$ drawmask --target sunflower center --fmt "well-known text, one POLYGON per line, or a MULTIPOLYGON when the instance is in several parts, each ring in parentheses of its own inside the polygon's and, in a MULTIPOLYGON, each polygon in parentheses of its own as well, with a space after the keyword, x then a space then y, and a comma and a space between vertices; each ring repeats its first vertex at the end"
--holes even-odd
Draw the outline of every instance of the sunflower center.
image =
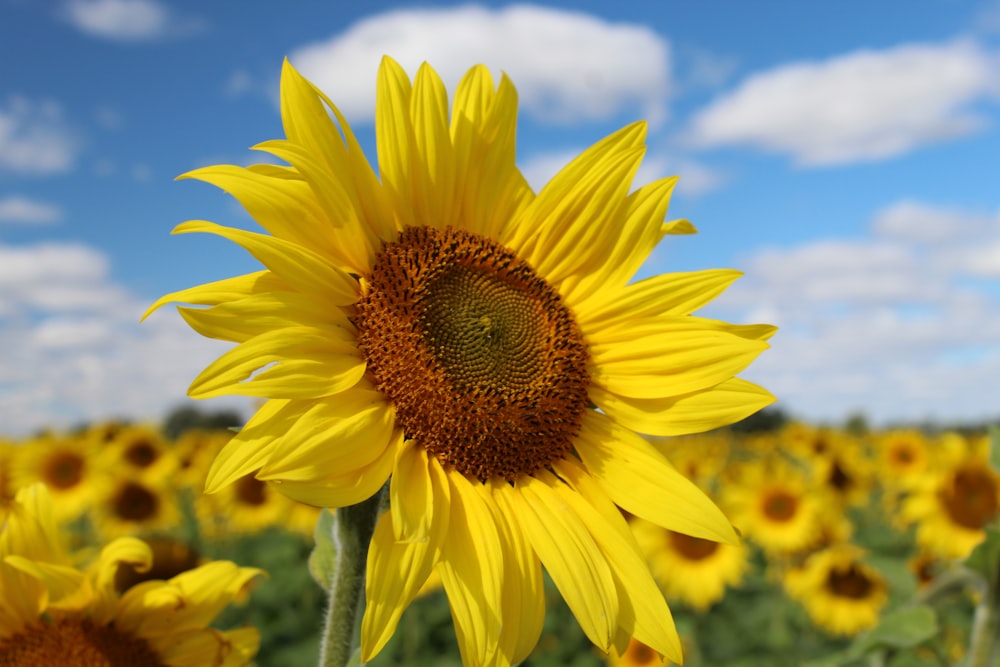
POLYGON ((255 478, 252 473, 241 478, 236 482, 235 489, 235 493, 241 505, 259 506, 265 504, 267 499, 266 497, 267 487, 266 483, 255 478))
POLYGON ((355 318, 359 343, 375 386, 392 401, 405 436, 415 439, 443 464, 481 482, 496 476, 512 481, 546 467, 567 455, 588 405, 587 348, 576 322, 553 288, 512 252, 491 240, 464 230, 421 228, 405 229, 396 242, 384 245, 365 281, 368 289, 356 305, 355 318))
POLYGON ((127 635, 107 626, 94 624, 88 620, 64 620, 48 625, 36 625, 17 634, 0 641, 0 667, 37 667, 41 665, 65 665, 75 667, 164 667, 162 660, 145 640, 127 635))
POLYGON ((718 550, 719 544, 712 541, 675 532, 670 532, 671 543, 676 552, 687 560, 692 561, 700 561, 708 558, 718 550))
POLYGON ((798 508, 798 500, 795 496, 784 491, 777 490, 772 492, 765 496, 762 506, 763 512, 766 517, 771 520, 781 522, 787 521, 794 517, 798 508))
POLYGON ((870 578, 854 564, 844 570, 835 570, 830 572, 827 577, 826 586, 830 593, 839 597, 854 599, 865 599, 872 591, 874 584, 870 578))
POLYGON ((169 538, 148 538, 143 540, 150 546, 152 554, 152 563, 150 569, 144 572, 139 572, 132 564, 123 562, 119 563, 115 578, 115 587, 119 594, 123 593, 127 590, 140 582, 152 580, 168 580, 182 573, 193 569, 198 566, 200 558, 198 553, 195 549, 184 542, 169 538))
POLYGON ((126 482, 118 491, 114 499, 113 506, 115 516, 126 521, 141 522, 148 520, 156 514, 159 507, 159 501, 157 495, 141 484, 134 482, 126 482))
POLYGON ((633 638, 630 642, 621 662, 624 665, 630 665, 636 667, 642 667, 646 665, 661 665, 662 661, 658 653, 653 649, 647 645, 633 638))
POLYGON ((156 461, 159 455, 158 450, 150 443, 146 441, 137 441, 129 446, 125 452, 125 457, 128 462, 136 467, 143 468, 148 467, 156 461))
POLYGON ((942 504, 953 521, 959 525, 972 530, 981 530, 996 514, 1000 508, 996 478, 987 471, 976 468, 964 468, 955 473, 952 485, 941 493, 942 504))
POLYGON ((53 456, 48 460, 44 474, 44 480, 49 486, 63 490, 73 488, 82 481, 84 470, 84 460, 78 455, 66 452, 62 452, 53 456))

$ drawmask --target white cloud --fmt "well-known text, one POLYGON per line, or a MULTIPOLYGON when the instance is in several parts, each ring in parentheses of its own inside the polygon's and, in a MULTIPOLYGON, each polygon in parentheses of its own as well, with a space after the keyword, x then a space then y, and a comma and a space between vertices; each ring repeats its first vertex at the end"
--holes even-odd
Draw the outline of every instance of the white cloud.
POLYGON ((67 171, 72 167, 80 144, 63 120, 61 108, 55 103, 50 101, 35 102, 19 96, 9 98, 6 108, 0 107, 0 171, 6 170, 31 174, 46 174, 67 171))
POLYGON ((985 121, 974 109, 976 103, 1000 91, 1000 61, 995 54, 987 53, 973 42, 960 41, 943 44, 907 45, 880 51, 864 50, 818 62, 793 63, 752 75, 731 92, 723 95, 695 116, 685 134, 691 145, 702 147, 742 145, 789 155, 800 165, 815 166, 887 159, 913 150, 923 145, 969 134, 983 127, 985 121))
MULTIPOLYGON (((95 249, 80 244, 50 243, 24 246, 0 246, 0 435, 19 437, 46 427, 60 429, 85 421, 117 418, 160 419, 174 406, 187 401, 185 394, 188 384, 204 366, 226 349, 229 345, 199 337, 168 307, 141 324, 137 321, 148 303, 111 280, 107 258, 95 249)), ((213 400, 203 405, 207 409, 236 408, 249 415, 250 401, 240 398, 213 400)))
POLYGON ((412 75, 423 60, 429 62, 452 90, 465 71, 474 64, 485 64, 496 74, 505 70, 517 86, 523 111, 552 122, 603 119, 636 105, 647 119, 656 124, 666 118, 666 101, 671 91, 669 43, 650 29, 640 24, 614 23, 580 12, 526 5, 513 5, 496 10, 470 4, 457 8, 395 10, 364 19, 327 41, 307 45, 290 54, 292 63, 333 99, 344 114, 354 122, 371 122, 375 106, 375 74, 384 54, 392 56, 412 75))
POLYGON ((983 247, 994 248, 1000 261, 1000 216, 984 227, 982 215, 904 200, 873 215, 872 236, 854 240, 820 240, 793 247, 759 250, 739 266, 747 274, 713 305, 727 320, 772 322, 781 326, 771 349, 757 361, 746 376, 765 385, 779 396, 788 410, 809 419, 838 420, 859 409, 880 422, 928 417, 946 421, 995 419, 1000 413, 992 388, 1000 368, 1000 291, 974 280, 977 269, 967 259, 983 247), (941 229, 951 230, 947 239, 938 236, 941 229))
POLYGON ((19 196, 8 196, 0 200, 0 224, 7 223, 47 224, 59 221, 62 217, 62 212, 58 207, 48 203, 40 202, 19 196))
POLYGON ((155 0, 68 0, 63 7, 63 14, 70 23, 79 30, 92 36, 122 42, 136 42, 190 34, 202 27, 201 21, 194 19, 180 19, 165 5, 155 0))

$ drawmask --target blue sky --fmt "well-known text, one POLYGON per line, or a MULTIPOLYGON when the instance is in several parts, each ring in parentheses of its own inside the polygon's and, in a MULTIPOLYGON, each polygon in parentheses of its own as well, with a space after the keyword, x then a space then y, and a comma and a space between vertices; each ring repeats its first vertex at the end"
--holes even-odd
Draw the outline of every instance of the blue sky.
MULTIPOLYGON (((736 321, 775 322, 782 330, 746 376, 770 388, 794 417, 832 421, 861 410, 877 423, 930 418, 951 421, 997 418, 1000 349, 1000 3, 951 0, 915 2, 552 2, 536 4, 265 2, 166 2, 162 0, 0 0, 0 433, 12 435, 104 418, 156 419, 183 402, 186 385, 224 346, 191 333, 171 309, 137 324, 144 307, 162 293, 257 268, 237 247, 202 235, 171 237, 168 230, 191 217, 251 228, 254 222, 227 196, 207 185, 173 178, 203 164, 260 162, 250 145, 282 135, 276 102, 278 69, 286 55, 344 110, 374 160, 372 124, 376 67, 382 54, 394 55, 411 73, 426 59, 451 83, 477 61, 510 74, 520 93, 519 163, 537 187, 576 153, 629 121, 650 120, 649 148, 639 182, 677 173, 682 179, 669 216, 690 218, 700 234, 664 240, 642 273, 722 267, 743 269, 746 276, 704 313, 736 321)), ((239 400, 214 399, 202 407, 249 407, 239 400)))

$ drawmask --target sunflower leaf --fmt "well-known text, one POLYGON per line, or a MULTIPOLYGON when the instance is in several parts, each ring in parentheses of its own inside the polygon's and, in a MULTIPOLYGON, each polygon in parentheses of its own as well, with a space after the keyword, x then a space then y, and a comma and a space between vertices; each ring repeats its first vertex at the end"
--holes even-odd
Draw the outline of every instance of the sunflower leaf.
POLYGON ((1000 427, 993 427, 990 431, 990 448, 989 459, 991 467, 995 471, 1000 472, 1000 427))
POLYGON ((985 539, 977 545, 966 559, 965 564, 968 568, 983 576, 989 586, 988 590, 996 590, 998 582, 998 567, 1000 567, 1000 530, 993 526, 988 526, 985 530, 985 539))
POLYGON ((315 546, 308 559, 308 569, 315 580, 323 590, 329 590, 336 561, 336 549, 332 537, 332 531, 334 520, 334 513, 328 509, 323 509, 318 519, 314 535, 315 539, 315 546))
POLYGON ((939 628, 935 612, 932 608, 926 605, 916 605, 895 609, 884 616, 878 626, 858 639, 849 651, 852 655, 860 656, 879 648, 906 649, 915 647, 931 638, 938 633, 939 628))

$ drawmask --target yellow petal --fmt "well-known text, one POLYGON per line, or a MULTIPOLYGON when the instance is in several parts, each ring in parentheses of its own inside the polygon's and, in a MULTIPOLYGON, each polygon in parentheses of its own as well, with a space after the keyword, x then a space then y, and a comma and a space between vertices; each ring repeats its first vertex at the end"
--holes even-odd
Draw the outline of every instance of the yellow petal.
POLYGON ((273 484, 276 490, 296 501, 319 507, 342 507, 355 504, 366 500, 376 493, 385 483, 392 471, 395 449, 403 439, 402 433, 397 431, 394 436, 394 441, 369 465, 339 476, 334 470, 325 478, 303 482, 274 477, 266 479, 273 484))
POLYGON ((449 128, 448 114, 449 110, 447 93, 441 79, 431 67, 425 63, 419 69, 414 82, 413 92, 410 102, 410 114, 413 130, 416 161, 410 165, 410 177, 414 191, 421 193, 412 200, 418 211, 418 224, 435 227, 456 226, 459 222, 455 216, 455 161, 449 128))
MULTIPOLYGON (((368 553, 365 596, 366 604, 361 628, 362 648, 362 661, 367 662, 377 655, 394 633, 401 615, 420 591, 440 556, 440 546, 446 537, 448 528, 448 508, 445 500, 437 519, 429 528, 427 540, 404 542, 395 540, 391 513, 385 512, 378 519, 368 553)), ((447 491, 438 489, 437 497, 447 496, 447 491)))
POLYGON ((491 513, 482 496, 465 477, 455 471, 448 471, 451 501, 451 513, 447 538, 442 545, 442 556, 436 568, 440 576, 449 601, 463 664, 476 666, 502 664, 504 656, 499 652, 503 582, 501 578, 504 570, 500 540, 491 513))
POLYGON ((306 247, 280 238, 222 226, 206 221, 193 220, 180 224, 172 231, 177 234, 199 232, 215 234, 238 244, 294 289, 304 293, 320 295, 332 305, 346 306, 356 302, 358 295, 357 282, 347 274, 333 266, 330 262, 306 247))
POLYGON ((611 326, 621 323, 625 326, 634 318, 667 315, 681 316, 687 315, 708 303, 720 294, 742 274, 737 270, 719 269, 703 271, 670 273, 657 275, 628 285, 622 289, 595 289, 586 307, 574 309, 578 322, 585 331, 596 326, 611 326))
POLYGON ((620 396, 595 385, 589 388, 590 399, 615 421, 636 432, 655 436, 675 436, 702 432, 737 422, 771 404, 777 399, 763 388, 739 378, 732 378, 706 390, 679 396, 656 399, 643 399, 620 396))
POLYGON ((316 398, 339 393, 356 385, 364 375, 366 364, 358 351, 353 335, 345 329, 334 326, 324 327, 290 326, 281 329, 266 331, 247 340, 220 356, 198 375, 189 387, 189 395, 195 398, 206 398, 229 394, 278 398, 316 398), (261 371, 256 371, 270 364, 275 364, 261 371))
POLYGON ((143 315, 141 320, 145 320, 151 313, 166 304, 172 302, 214 306, 218 304, 247 297, 253 294, 277 290, 286 290, 287 286, 270 272, 265 270, 213 282, 167 294, 156 300, 143 315))
POLYGON ((48 593, 47 610, 73 611, 88 607, 93 600, 85 575, 74 567, 30 560, 17 554, 8 556, 3 560, 7 565, 20 571, 39 581, 48 593))
POLYGON ((573 489, 549 475, 544 479, 576 513, 583 521, 608 561, 617 584, 621 611, 619 622, 624 633, 617 648, 623 652, 627 645, 626 637, 633 636, 678 664, 682 663, 682 648, 670 610, 656 583, 633 535, 619 510, 586 471, 568 460, 558 462, 556 472, 571 484, 573 489))
POLYGON ((518 481, 516 487, 501 488, 513 510, 513 514, 586 635, 601 650, 607 651, 615 634, 619 610, 616 588, 608 563, 580 518, 545 483, 530 477, 525 477, 518 481))
POLYGON ((412 86, 406 73, 397 62, 387 56, 382 59, 378 74, 376 104, 376 129, 378 164, 383 185, 393 199, 401 227, 415 226, 416 222, 411 186, 410 171, 416 158, 413 154, 413 133, 409 113, 412 86))
POLYGON ((591 356, 590 372, 593 382, 616 394, 637 398, 662 398, 704 390, 732 377, 743 370, 768 346, 765 341, 745 338, 733 332, 720 329, 694 318, 665 316, 639 319, 628 325, 588 332, 591 356))
POLYGON ((273 399, 264 403, 237 434, 226 444, 213 461, 206 478, 205 493, 211 494, 249 474, 256 473, 269 459, 280 441, 312 403, 307 401, 292 401, 284 399, 273 399))
POLYGON ((318 301, 312 296, 286 291, 272 290, 235 299, 207 308, 178 307, 178 311, 189 325, 203 336, 236 342, 242 342, 267 331, 283 328, 290 322, 308 322, 324 326, 337 327, 345 331, 344 338, 348 340, 355 330, 343 310, 318 301))
POLYGON ((527 539, 514 512, 507 503, 504 494, 496 490, 501 486, 507 486, 507 481, 493 479, 486 488, 489 495, 487 503, 491 508, 501 542, 504 568, 503 583, 502 630, 500 638, 500 648, 509 663, 515 664, 525 660, 537 644, 543 628, 545 611, 545 594, 540 561, 527 539))
POLYGON ((606 415, 590 410, 585 413, 580 433, 575 443, 576 450, 587 469, 613 501, 628 512, 665 528, 697 537, 732 544, 739 542, 732 526, 720 509, 696 486, 681 474, 648 442, 628 429, 618 425, 606 415))
POLYGON ((257 475, 260 480, 276 479, 301 482, 326 478, 332 474, 341 476, 370 465, 377 457, 381 456, 394 438, 394 411, 381 394, 372 390, 354 389, 328 400, 318 401, 306 411, 288 429, 285 436, 279 441, 257 475))
POLYGON ((429 456, 426 450, 412 439, 405 441, 398 451, 390 484, 390 510, 392 514, 396 540, 408 542, 426 541, 437 521, 447 521, 448 508, 450 504, 450 487, 440 465, 435 458, 429 456))
POLYGON ((214 165, 197 169, 179 176, 178 179, 192 178, 212 184, 235 197, 251 216, 275 238, 307 248, 329 260, 336 258, 330 253, 331 237, 338 233, 338 226, 326 215, 311 187, 295 170, 275 165, 257 165, 249 167, 230 165, 214 165))

